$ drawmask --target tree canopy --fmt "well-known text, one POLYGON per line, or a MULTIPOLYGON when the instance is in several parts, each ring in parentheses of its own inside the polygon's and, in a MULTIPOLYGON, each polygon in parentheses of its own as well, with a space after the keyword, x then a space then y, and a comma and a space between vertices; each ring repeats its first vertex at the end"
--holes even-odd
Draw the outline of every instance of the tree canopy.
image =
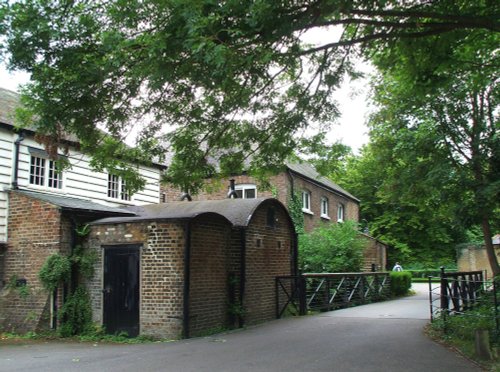
POLYGON ((65 133, 74 133, 81 139, 82 147, 94 156, 94 166, 122 172, 130 187, 141 187, 140 181, 128 165, 129 159, 145 160, 170 154, 172 158, 167 175, 174 184, 193 190, 200 186, 200 180, 219 171, 223 174, 234 172, 245 166, 250 169, 272 169, 293 152, 311 141, 303 141, 309 128, 316 127, 316 133, 327 130, 338 114, 331 92, 338 86, 346 74, 355 74, 350 58, 373 42, 382 48, 397 40, 413 40, 463 31, 465 35, 477 29, 492 33, 499 31, 498 3, 494 1, 371 1, 319 0, 289 1, 251 0, 247 1, 179 0, 86 0, 74 1, 22 0, 9 2, 4 0, 0 9, 0 28, 3 38, 2 51, 11 68, 31 72, 32 82, 24 89, 25 124, 36 125, 39 131, 57 145, 65 133), (306 33, 318 29, 325 30, 322 42, 314 45, 307 42, 306 33), (131 130, 138 135, 137 147, 131 149, 120 143, 131 130), (103 136, 102 128, 112 136, 103 136), (337 37, 336 27, 342 30, 337 37))

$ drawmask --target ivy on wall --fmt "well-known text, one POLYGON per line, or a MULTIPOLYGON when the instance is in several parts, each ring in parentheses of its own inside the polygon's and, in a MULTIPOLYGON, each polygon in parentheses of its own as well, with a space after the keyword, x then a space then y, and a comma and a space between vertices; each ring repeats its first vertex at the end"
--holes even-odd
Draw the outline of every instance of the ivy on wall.
POLYGON ((304 217, 302 209, 302 202, 300 194, 296 192, 290 195, 289 203, 288 207, 290 216, 293 222, 297 234, 304 234, 304 217))

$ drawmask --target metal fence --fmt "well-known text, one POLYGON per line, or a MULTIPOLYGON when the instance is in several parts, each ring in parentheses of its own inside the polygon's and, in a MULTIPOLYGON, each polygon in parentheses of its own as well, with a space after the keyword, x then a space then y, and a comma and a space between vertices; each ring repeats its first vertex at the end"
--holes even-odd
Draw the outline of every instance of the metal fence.
POLYGON ((486 324, 491 324, 492 329, 498 337, 500 328, 498 307, 499 303, 498 293, 499 285, 495 280, 487 280, 482 271, 460 272, 445 272, 445 268, 441 268, 441 273, 439 277, 429 276, 429 296, 431 321, 439 320, 443 322, 443 327, 446 328, 446 324, 450 322, 453 316, 457 316, 470 317, 470 321, 479 322, 486 324), (483 311, 471 311, 479 308, 483 309, 483 311))
POLYGON ((328 311, 386 299, 390 292, 389 272, 371 272, 369 273, 308 273, 297 276, 282 276, 276 278, 276 315, 278 319, 285 314, 298 315, 303 315, 310 311, 328 311))

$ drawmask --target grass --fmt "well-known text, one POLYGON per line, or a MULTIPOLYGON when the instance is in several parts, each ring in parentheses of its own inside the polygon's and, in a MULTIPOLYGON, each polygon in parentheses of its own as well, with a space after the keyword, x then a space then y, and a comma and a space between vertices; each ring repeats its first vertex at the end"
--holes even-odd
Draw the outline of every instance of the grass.
POLYGON ((20 334, 7 332, 0 332, 0 342, 6 344, 17 344, 28 341, 63 341, 90 342, 128 344, 140 344, 158 342, 167 342, 173 340, 157 339, 151 336, 141 335, 137 337, 128 337, 127 333, 122 333, 115 335, 111 335, 103 333, 97 332, 91 334, 68 337, 62 337, 55 331, 45 331, 43 332, 28 332, 24 334, 20 334))

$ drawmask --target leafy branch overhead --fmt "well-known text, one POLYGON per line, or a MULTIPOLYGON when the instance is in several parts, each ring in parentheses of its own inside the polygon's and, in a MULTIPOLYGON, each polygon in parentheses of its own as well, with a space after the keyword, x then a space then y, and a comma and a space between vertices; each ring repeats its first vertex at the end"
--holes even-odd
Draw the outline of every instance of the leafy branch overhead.
MULTIPOLYGON (((97 168, 122 169, 129 158, 150 159, 172 154, 172 166, 167 175, 172 182, 183 187, 197 186, 201 178, 218 171, 229 173, 244 166, 256 169, 280 164, 293 151, 307 144, 303 139, 307 128, 325 132, 338 115, 331 93, 348 73, 353 75, 352 58, 370 42, 386 46, 398 40, 420 38, 451 33, 469 33, 478 30, 499 31, 498 3, 488 1, 379 1, 318 0, 314 1, 215 1, 209 0, 131 1, 62 1, 24 0, 11 2, 3 0, 0 10, 0 31, 6 40, 1 50, 12 68, 31 72, 32 82, 25 90, 25 104, 41 132, 52 137, 55 144, 61 142, 61 131, 78 135, 84 149, 96 154, 94 164, 97 168), (139 133, 137 147, 133 149, 117 146, 130 132, 139 133), (323 30, 322 44, 307 44, 307 34, 315 30, 323 30), (99 128, 103 128, 113 137, 104 137, 99 128), (219 158, 222 169, 215 169, 213 165, 219 158)), ((123 176, 131 175, 135 170, 127 168, 123 176)), ((141 186, 137 179, 126 184, 141 186)))

